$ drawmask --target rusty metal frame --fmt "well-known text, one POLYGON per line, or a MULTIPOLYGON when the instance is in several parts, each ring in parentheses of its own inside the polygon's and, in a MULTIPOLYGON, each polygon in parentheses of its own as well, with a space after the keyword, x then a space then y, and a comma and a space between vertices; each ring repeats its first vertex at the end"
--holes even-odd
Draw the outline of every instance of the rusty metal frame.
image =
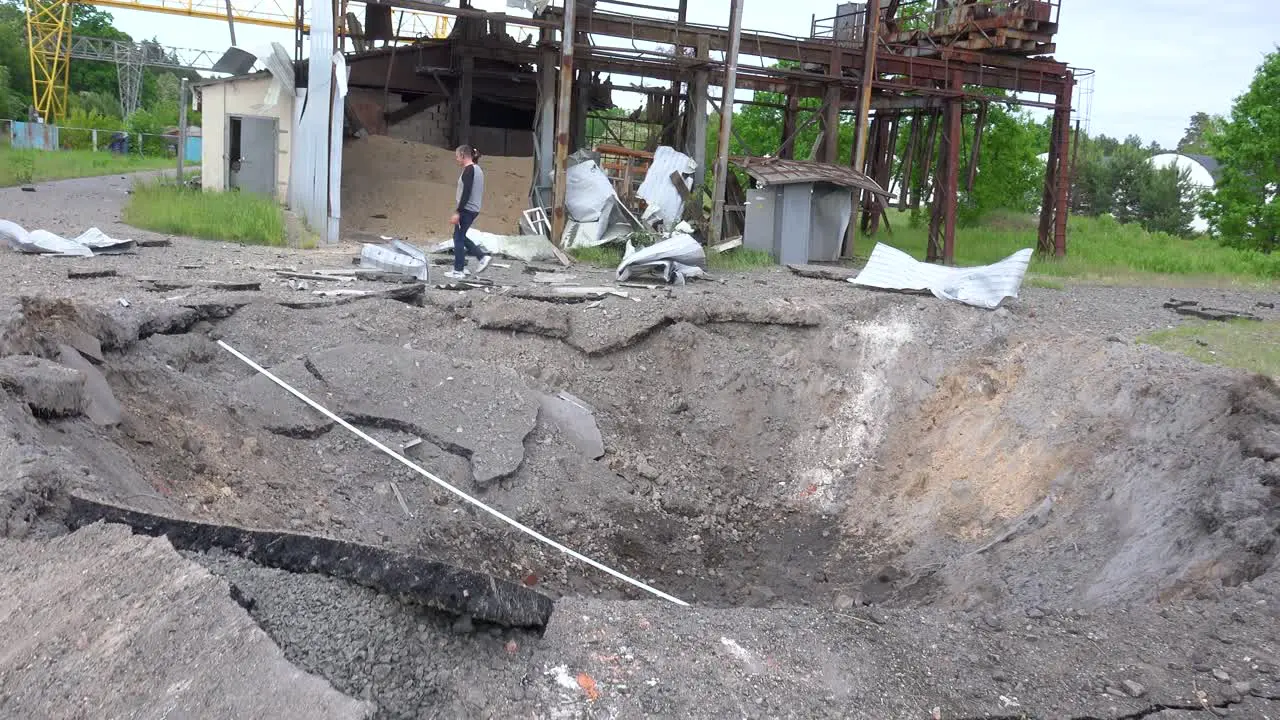
MULTIPOLYGON (((939 32, 903 35, 903 21, 919 0, 873 0, 867 35, 858 42, 839 41, 834 37, 798 37, 743 30, 732 21, 727 28, 685 22, 686 0, 664 0, 669 6, 648 5, 662 0, 601 0, 594 4, 562 0, 565 7, 552 7, 532 18, 434 4, 428 0, 385 0, 394 7, 433 12, 501 25, 523 26, 561 32, 561 38, 529 47, 490 38, 452 38, 468 44, 467 53, 475 57, 527 63, 546 61, 543 53, 553 47, 561 53, 560 109, 571 115, 573 100, 566 95, 565 65, 578 61, 595 72, 644 77, 671 83, 663 92, 676 102, 685 97, 686 113, 703 111, 679 85, 704 76, 708 84, 784 94, 787 98, 781 153, 790 154, 800 123, 799 98, 824 98, 823 108, 809 115, 810 122, 821 117, 829 131, 823 159, 833 159, 833 128, 841 111, 852 110, 861 114, 857 148, 874 145, 876 157, 849 157, 849 165, 893 176, 895 144, 886 138, 873 143, 866 113, 913 111, 909 160, 903 163, 901 192, 910 200, 933 194, 939 260, 954 262, 955 222, 965 106, 992 99, 983 89, 998 89, 1034 96, 1005 98, 1010 104, 1052 108, 1055 117, 1050 167, 1046 174, 1039 248, 1060 256, 1066 248, 1066 204, 1071 169, 1068 155, 1073 78, 1071 67, 1052 58, 1019 56, 1014 52, 975 50, 941 36, 959 29, 942 27, 939 32), (605 9, 603 5, 661 10, 672 18, 639 17, 605 9), (666 55, 644 50, 638 43, 670 45, 676 52, 666 55), (923 169, 921 186, 911 193, 916 168, 923 169), (791 61, 806 69, 777 67, 779 61, 791 61), (706 48, 699 56, 687 52, 690 48, 706 48), (938 150, 937 173, 930 174, 938 150)), ((973 17, 963 30, 976 38, 993 38, 1011 25, 1004 21, 973 17)), ((570 137, 557 117, 554 175, 562 178, 570 137)), ((977 135, 967 165, 965 187, 972 187, 981 137, 977 135)), ((723 207, 725 175, 717 171, 712 205, 723 207)), ((1059 0, 1034 0, 1052 8, 1051 27, 1056 31, 1059 0)), ((554 216, 563 217, 562 193, 558 191, 554 216)), ((726 117, 736 102, 717 109, 726 117)), ((727 0, 732 13, 742 0, 727 0)), ((995 5, 1007 0, 981 0, 982 5, 995 5)), ((726 144, 732 133, 724 132, 720 141, 726 144)), ((733 98, 731 89, 720 97, 733 98)))

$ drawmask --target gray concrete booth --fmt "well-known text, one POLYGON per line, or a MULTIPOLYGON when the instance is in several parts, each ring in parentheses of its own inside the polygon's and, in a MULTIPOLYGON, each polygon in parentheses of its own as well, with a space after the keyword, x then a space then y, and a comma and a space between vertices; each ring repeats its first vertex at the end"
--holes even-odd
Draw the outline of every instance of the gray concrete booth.
POLYGON ((769 252, 779 264, 802 264, 812 262, 833 262, 839 259, 845 235, 853 213, 853 193, 861 188, 880 195, 886 194, 874 181, 846 166, 773 158, 735 158, 734 163, 757 181, 757 187, 746 191, 746 207, 743 242, 745 247, 769 252))

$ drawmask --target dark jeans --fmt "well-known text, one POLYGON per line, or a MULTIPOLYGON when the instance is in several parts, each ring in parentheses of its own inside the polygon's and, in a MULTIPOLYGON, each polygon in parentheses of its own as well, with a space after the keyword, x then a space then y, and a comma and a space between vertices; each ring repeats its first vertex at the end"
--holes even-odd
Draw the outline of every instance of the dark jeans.
POLYGON ((476 244, 466 237, 466 234, 479 213, 468 211, 459 212, 459 222, 455 227, 453 235, 454 247, 454 270, 460 272, 465 268, 467 255, 471 255, 479 259, 486 255, 476 244))

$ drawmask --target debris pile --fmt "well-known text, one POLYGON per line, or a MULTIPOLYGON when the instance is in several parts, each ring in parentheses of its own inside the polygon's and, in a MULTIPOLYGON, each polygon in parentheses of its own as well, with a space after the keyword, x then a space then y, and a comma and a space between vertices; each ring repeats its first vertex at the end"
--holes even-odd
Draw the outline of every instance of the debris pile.
POLYGON ((19 252, 65 256, 89 257, 98 254, 105 254, 125 252, 135 246, 132 239, 121 240, 110 237, 96 227, 92 227, 74 238, 68 239, 51 232, 40 229, 29 232, 16 223, 0 219, 0 238, 11 248, 19 252))

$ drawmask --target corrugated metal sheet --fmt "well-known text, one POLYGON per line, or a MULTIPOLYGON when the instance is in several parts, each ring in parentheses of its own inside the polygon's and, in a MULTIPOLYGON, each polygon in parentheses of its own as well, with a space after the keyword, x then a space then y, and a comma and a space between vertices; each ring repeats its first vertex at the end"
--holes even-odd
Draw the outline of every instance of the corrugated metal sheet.
POLYGON ((872 179, 850 167, 841 165, 775 158, 738 157, 730 159, 732 163, 746 172, 758 181, 766 185, 824 182, 846 187, 862 189, 886 197, 891 195, 872 179))
MULTIPOLYGON (((290 184, 290 205, 321 238, 324 243, 338 242, 336 218, 331 223, 330 204, 330 174, 332 158, 331 137, 332 133, 334 64, 328 60, 334 55, 333 19, 330 13, 313 12, 310 40, 307 89, 299 93, 297 108, 301 108, 295 125, 291 158, 293 165, 290 184)), ((341 145, 340 128, 335 140, 341 145)), ((337 115, 341 121, 341 103, 337 115)))

